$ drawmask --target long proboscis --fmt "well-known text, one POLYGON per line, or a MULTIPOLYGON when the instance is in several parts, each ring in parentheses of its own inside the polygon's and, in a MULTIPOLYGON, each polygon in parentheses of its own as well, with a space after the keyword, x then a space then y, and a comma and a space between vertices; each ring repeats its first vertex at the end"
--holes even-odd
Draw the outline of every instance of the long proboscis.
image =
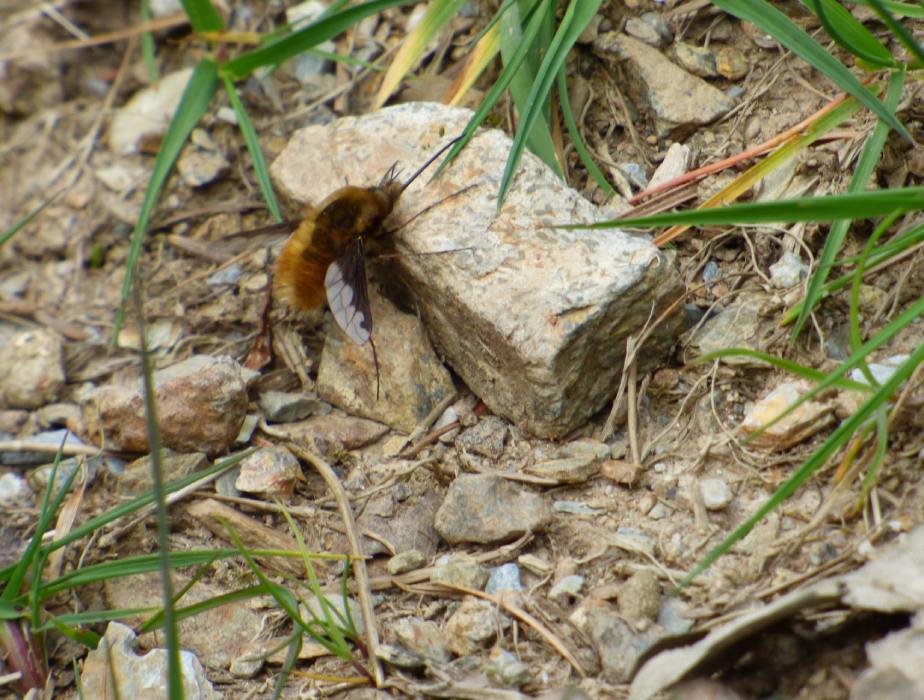
POLYGON ((401 193, 419 176, 431 165, 464 136, 464 134, 454 138, 443 146, 414 173, 402 186, 400 191, 401 193))

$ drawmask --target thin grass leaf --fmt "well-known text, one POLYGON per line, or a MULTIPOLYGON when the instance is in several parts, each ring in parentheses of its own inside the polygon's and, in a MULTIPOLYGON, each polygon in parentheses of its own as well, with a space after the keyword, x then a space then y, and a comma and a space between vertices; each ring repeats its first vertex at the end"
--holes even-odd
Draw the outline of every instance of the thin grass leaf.
POLYGON ((0 248, 11 239, 23 228, 47 207, 54 202, 63 191, 62 189, 54 195, 42 203, 36 208, 21 218, 0 234, 0 248))
MULTIPOLYGON (((900 2, 895 0, 881 0, 881 5, 890 12, 896 15, 906 17, 920 19, 924 18, 924 7, 920 3, 916 5, 904 2, 900 2)), ((870 7, 868 0, 845 0, 848 4, 864 5, 870 7)))
POLYGON ((446 26, 464 4, 465 0, 433 0, 421 21, 404 39, 386 73, 372 106, 373 111, 381 108, 421 57, 430 41, 446 26))
MULTIPOLYGON (((871 268, 883 264, 889 260, 895 258, 924 241, 924 225, 919 225, 881 246, 872 253, 867 268, 871 268)), ((838 277, 825 284, 818 299, 819 301, 840 290, 852 284, 853 274, 849 273, 838 277)), ((787 310, 780 322, 781 327, 787 325, 795 320, 801 312, 805 302, 803 300, 787 310)), ((860 256, 850 256, 833 262, 833 267, 855 264, 860 256)))
MULTIPOLYGON (((44 546, 48 553, 91 534, 100 528, 139 510, 153 502, 154 498, 153 492, 148 492, 115 507, 103 513, 72 529, 67 535, 44 546)), ((213 465, 165 485, 164 493, 169 494, 177 491, 201 479, 227 470, 253 453, 254 447, 220 461, 213 465)), ((4 573, 0 572, 0 581, 4 573)))
MULTIPOLYGON (((835 0, 801 0, 817 17, 830 37, 844 49, 876 68, 893 68, 901 65, 892 55, 887 48, 848 11, 835 0)), ((894 106, 889 110, 894 113, 894 106)))
POLYGON ((867 501, 872 488, 875 484, 883 461, 887 452, 889 431, 888 430, 888 418, 886 406, 883 406, 881 410, 877 412, 875 421, 877 434, 877 443, 876 450, 868 467, 863 483, 860 499, 861 504, 867 501))
POLYGON ((530 17, 520 45, 508 65, 505 65, 497 80, 484 98, 464 129, 461 138, 451 147, 446 156, 434 172, 431 181, 437 179, 442 172, 454 159, 474 135, 477 129, 509 85, 519 67, 526 58, 531 46, 535 41, 542 23, 544 14, 548 12, 553 0, 540 0, 540 4, 530 17))
POLYGON ((883 4, 881 0, 867 0, 868 6, 871 7, 880 19, 908 52, 912 54, 917 60, 913 67, 920 68, 924 63, 924 48, 916 41, 912 32, 894 17, 883 4))
POLYGON ((858 390, 864 392, 873 391, 875 385, 867 385, 844 379, 850 370, 860 365, 874 351, 889 341, 924 313, 924 296, 915 302, 857 349, 834 370, 826 375, 812 369, 756 351, 745 349, 734 349, 715 351, 695 360, 695 365, 728 355, 740 355, 754 357, 817 382, 816 386, 804 394, 760 430, 758 434, 780 421, 806 402, 832 387, 858 390))
MULTIPOLYGON (((543 34, 550 33, 550 25, 554 20, 554 14, 550 11, 544 15, 538 40, 532 44, 525 60, 521 63, 508 88, 519 115, 523 114, 527 106, 531 90, 536 80, 536 71, 539 66, 540 53, 548 46, 543 34)), ((526 146, 561 177, 565 177, 562 166, 558 159, 552 136, 548 114, 548 99, 543 106, 526 136, 526 146)), ((503 61, 506 65, 514 55, 522 40, 523 26, 525 18, 521 16, 518 4, 514 4, 500 19, 500 48, 503 61)))
POLYGON ((582 138, 571 108, 565 71, 561 70, 558 76, 558 95, 564 121, 573 145, 581 161, 599 187, 611 197, 616 195, 616 191, 610 184, 595 162, 582 138))
POLYGON ((354 7, 324 16, 312 24, 290 35, 235 58, 222 65, 222 73, 234 80, 246 78, 256 69, 266 66, 275 66, 325 41, 338 35, 368 16, 379 13, 388 8, 410 3, 414 0, 371 0, 354 7))
MULTIPOLYGON (((861 109, 859 104, 854 98, 847 98, 833 109, 823 114, 801 133, 791 137, 766 158, 749 168, 698 206, 697 210, 714 209, 728 204, 736 200, 753 187, 761 180, 797 156, 802 151, 861 109)), ((690 226, 675 226, 655 237, 652 242, 659 247, 683 234, 690 226)))
POLYGON ((677 224, 708 225, 754 224, 803 221, 831 221, 844 218, 873 218, 899 210, 903 212, 919 210, 924 207, 924 186, 816 197, 798 198, 773 202, 736 204, 717 209, 698 210, 660 214, 647 217, 618 219, 590 224, 555 225, 556 228, 573 229, 599 229, 617 227, 650 227, 677 224))
POLYGON ((121 302, 115 318, 111 341, 115 343, 124 321, 125 305, 134 282, 134 276, 149 223, 163 187, 176 161, 190 134, 206 110, 218 85, 217 65, 209 59, 203 59, 196 67, 185 89, 179 104, 163 138, 146 190, 139 217, 132 234, 121 293, 121 302))
POLYGON ((38 582, 41 583, 41 569, 38 563, 42 561, 41 543, 44 535, 50 525, 55 514, 69 491, 71 486, 79 471, 75 469, 68 476, 64 484, 58 491, 53 500, 51 496, 58 474, 58 469, 63 452, 65 436, 55 456, 49 481, 46 487, 39 510, 39 518, 34 533, 22 555, 13 567, 0 595, 0 602, 8 603, 18 598, 28 571, 32 571, 33 580, 32 585, 34 590, 36 583, 34 579, 38 575, 38 582))
MULTIPOLYGON (((151 573, 158 570, 158 554, 146 554, 88 565, 66 573, 53 581, 44 584, 41 591, 41 601, 58 593, 65 592, 77 587, 114 579, 151 573)), ((200 566, 209 566, 220 560, 232 558, 245 554, 251 557, 294 557, 298 555, 290 551, 268 549, 264 550, 256 549, 242 551, 236 548, 219 548, 215 549, 169 553, 168 562, 172 569, 181 569, 200 566)), ((337 554, 330 558, 340 558, 337 554)))
POLYGON ((522 17, 530 17, 540 0, 504 0, 481 31, 468 44, 474 46, 468 55, 462 69, 444 95, 443 100, 446 104, 457 105, 478 76, 482 73, 499 49, 499 22, 506 12, 516 5, 522 17))
MULTIPOLYGON (((853 275, 854 279, 851 287, 849 313, 849 339, 850 345, 853 350, 862 345, 862 331, 860 327, 860 293, 868 256, 878 240, 891 226, 898 217, 899 213, 893 213, 882 220, 876 228, 865 245, 861 256, 853 275)), ((858 366, 871 385, 879 384, 864 360, 858 366)))
POLYGON ((849 70, 806 33, 781 12, 763 0, 712 0, 714 4, 726 12, 754 24, 773 37, 788 49, 824 74, 847 93, 853 96, 908 141, 913 142, 911 135, 890 110, 885 107, 849 70))
POLYGON ((858 410, 855 414, 841 424, 832 434, 803 464, 760 508, 721 543, 707 554, 681 582, 681 587, 686 586, 735 544, 747 535, 754 526, 788 498, 835 454, 880 407, 884 406, 901 385, 924 359, 924 345, 920 345, 914 352, 876 392, 858 410))
MULTIPOLYGON (((831 265, 841 249, 851 222, 849 218, 843 218, 834 222, 825 240, 825 244, 819 259, 817 268, 809 281, 799 316, 791 334, 792 342, 796 339, 809 319, 810 314, 822 297, 825 284, 831 265)), ((886 123, 879 121, 864 146, 847 189, 847 194, 862 192, 866 189, 881 155, 889 130, 886 123)), ((894 110, 902 93, 904 82, 904 72, 897 72, 890 76, 885 99, 886 108, 894 110)))
POLYGON ((520 116, 520 123, 515 135, 498 193, 497 206, 499 210, 508 191, 526 143, 526 138, 536 121, 541 115, 553 82, 564 64, 568 54, 577 39, 598 10, 602 0, 572 0, 565 12, 540 67, 520 116))
POLYGON ((830 379, 829 383, 825 385, 825 389, 833 387, 842 390, 869 392, 873 389, 867 384, 846 379, 842 377, 850 367, 833 377, 833 373, 827 373, 762 351, 745 348, 723 348, 703 355, 692 361, 690 365, 699 365, 709 363, 715 360, 727 357, 747 357, 764 362, 788 373, 816 383, 824 382, 830 379))
POLYGON ((487 30, 469 54, 461 70, 443 97, 443 101, 451 106, 458 106, 478 78, 493 60, 500 48, 500 32, 499 25, 495 24, 487 30))
POLYGON ((181 0, 183 8, 189 19, 190 23, 196 32, 211 32, 223 30, 223 22, 220 15, 215 9, 209 0, 181 0))
POLYGON ((269 210, 276 221, 281 222, 283 218, 279 204, 274 192, 266 161, 261 148, 257 134, 243 104, 240 99, 233 80, 222 74, 222 80, 231 105, 237 117, 238 123, 251 157, 257 182, 269 210))
POLYGON ((343 656, 343 648, 338 646, 329 639, 319 634, 301 618, 296 600, 292 593, 281 586, 270 581, 243 546, 236 532, 230 526, 226 524, 229 535, 255 576, 291 620, 308 634, 316 642, 322 645, 332 654, 346 660, 351 660, 352 656, 347 650, 347 656, 343 656))
MULTIPOLYGON (((184 607, 177 607, 175 611, 177 621, 196 617, 206 612, 232 603, 241 602, 269 594, 261 583, 245 588, 234 590, 224 594, 215 596, 184 607)), ((163 617, 163 608, 155 610, 147 609, 144 614, 154 614, 138 627, 138 635, 162 627, 163 617)))
POLYGON ((504 14, 513 7, 517 8, 522 17, 530 17, 540 0, 504 0, 499 9, 492 16, 479 36, 474 39, 474 47, 467 57, 462 69, 444 95, 442 101, 451 106, 456 106, 461 102, 467 92, 500 50, 500 30, 499 23, 504 14))
MULTIPOLYGON (((321 620, 310 605, 304 606, 315 622, 334 643, 344 649, 348 649, 349 647, 341 631, 343 629, 352 634, 353 639, 357 638, 355 627, 347 627, 342 615, 327 599, 322 590, 310 558, 306 556, 304 560, 309 584, 309 588, 323 611, 325 619, 321 620), (333 613, 339 618, 342 624, 338 624, 333 618, 333 613)), ((294 519, 285 507, 280 503, 285 518, 301 552, 307 554, 307 547, 300 529, 294 519)), ((344 606, 348 608, 348 600, 343 598, 344 606)))
MULTIPOLYGON (((141 52, 149 83, 152 84, 156 83, 158 79, 158 71, 156 61, 154 41, 152 33, 148 31, 142 33, 140 39, 141 52)), ((150 4, 149 0, 141 0, 140 15, 141 21, 144 23, 151 21, 153 17, 150 8, 150 4)))
POLYGON ((570 50, 581 33, 599 9, 601 0, 571 0, 553 37, 522 110, 520 114, 520 123, 515 134, 497 196, 497 207, 499 211, 506 197, 526 145, 526 137, 541 114, 553 82, 564 64, 570 50))

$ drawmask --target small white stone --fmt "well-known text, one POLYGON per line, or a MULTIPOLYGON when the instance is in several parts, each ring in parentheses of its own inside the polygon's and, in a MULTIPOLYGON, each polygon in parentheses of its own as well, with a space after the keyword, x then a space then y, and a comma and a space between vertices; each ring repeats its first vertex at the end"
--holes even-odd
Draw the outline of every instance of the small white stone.
POLYGON ((777 262, 770 266, 770 271, 771 281, 776 288, 780 289, 784 289, 792 287, 799 283, 800 280, 804 278, 808 271, 808 267, 795 252, 785 251, 777 262))
POLYGON ((717 478, 707 478, 701 480, 699 486, 705 507, 709 510, 721 510, 727 507, 731 502, 733 494, 728 484, 723 479, 717 478))

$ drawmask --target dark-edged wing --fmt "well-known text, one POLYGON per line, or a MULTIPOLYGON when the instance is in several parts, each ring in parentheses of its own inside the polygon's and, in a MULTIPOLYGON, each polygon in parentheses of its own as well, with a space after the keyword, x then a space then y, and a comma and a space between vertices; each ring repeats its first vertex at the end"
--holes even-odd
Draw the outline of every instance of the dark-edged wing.
POLYGON ((343 255, 328 266, 325 278, 325 287, 328 303, 335 320, 348 337, 360 346, 369 341, 372 331, 372 318, 368 295, 364 255, 363 237, 356 237, 348 245, 343 255))

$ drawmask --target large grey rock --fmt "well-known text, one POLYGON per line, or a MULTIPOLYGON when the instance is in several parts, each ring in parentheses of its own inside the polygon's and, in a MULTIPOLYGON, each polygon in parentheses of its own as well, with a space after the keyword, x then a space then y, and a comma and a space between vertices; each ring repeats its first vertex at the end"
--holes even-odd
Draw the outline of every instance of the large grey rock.
MULTIPOLYGON (((495 200, 511 142, 500 130, 482 130, 436 182, 421 178, 405 192, 389 222, 405 222, 429 205, 438 204, 398 231, 395 243, 401 255, 390 259, 395 275, 386 277, 405 283, 438 349, 456 372, 494 413, 508 417, 533 434, 550 437, 565 435, 608 403, 617 387, 628 335, 637 334, 652 314, 656 316, 683 291, 669 260, 645 239, 614 229, 595 231, 569 231, 553 228, 553 224, 590 222, 604 218, 595 207, 565 185, 538 158, 526 153, 504 205, 498 214, 495 200), (450 199, 445 198, 473 184, 475 188, 450 199)), ((406 176, 465 126, 472 112, 429 103, 407 103, 359 118, 348 118, 298 131, 270 169, 278 187, 294 201, 318 203, 347 180, 355 185, 375 185, 396 160, 406 176)), ((657 361, 679 329, 679 316, 673 316, 658 326, 643 355, 647 362, 657 361)))
POLYGON ((654 114, 658 133, 662 136, 672 133, 682 135, 691 131, 697 126, 708 124, 728 112, 734 105, 734 101, 722 92, 705 81, 685 71, 669 60, 658 50, 636 39, 617 32, 608 32, 597 37, 593 46, 604 57, 612 57, 623 64, 629 76, 628 85, 632 99, 637 105, 646 105, 654 114))

